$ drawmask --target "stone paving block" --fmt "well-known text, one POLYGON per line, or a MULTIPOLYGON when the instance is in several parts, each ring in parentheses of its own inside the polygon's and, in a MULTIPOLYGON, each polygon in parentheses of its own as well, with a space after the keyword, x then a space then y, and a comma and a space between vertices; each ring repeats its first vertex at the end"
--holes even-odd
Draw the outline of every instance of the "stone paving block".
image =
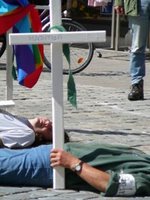
MULTIPOLYGON (((149 87, 150 73, 150 63, 147 61, 147 75, 145 79, 145 100, 141 101, 131 102, 127 100, 127 95, 129 91, 130 84, 130 80, 128 68, 128 53, 111 51, 102 51, 102 58, 98 58, 95 53, 89 66, 85 70, 78 74, 74 75, 76 84, 78 105, 77 109, 73 108, 67 101, 67 84, 68 76, 64 76, 64 126, 68 133, 72 141, 85 142, 97 141, 101 143, 122 144, 133 146, 146 152, 150 153, 150 142, 149 138, 150 132, 150 91, 149 87)), ((15 114, 23 115, 29 118, 39 115, 52 117, 52 108, 51 99, 52 95, 51 74, 45 69, 38 82, 34 88, 28 89, 18 85, 17 81, 12 82, 14 86, 13 97, 16 106, 11 110, 15 114)), ((87 200, 89 199, 96 200, 100 199, 105 200, 149 200, 150 197, 124 198, 120 197, 116 198, 112 198, 100 197, 99 194, 91 193, 82 191, 78 192, 70 190, 57 191, 50 189, 45 190, 41 188, 31 187, 27 188, 13 187, 0 187, 0 200, 48 200, 64 200, 68 199, 73 200, 87 200)), ((0 95, 1 99, 5 98, 6 88, 6 70, 0 70, 0 86, 1 84, 0 95)), ((6 60, 2 59, 0 63, 4 65, 6 60)))

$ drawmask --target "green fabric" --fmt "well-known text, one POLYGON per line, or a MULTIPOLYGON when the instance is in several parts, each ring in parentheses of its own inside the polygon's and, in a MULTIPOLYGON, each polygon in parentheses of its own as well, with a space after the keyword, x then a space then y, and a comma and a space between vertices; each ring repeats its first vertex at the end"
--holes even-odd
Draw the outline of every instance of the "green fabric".
MULTIPOLYGON (((125 146, 115 145, 115 146, 107 144, 91 143, 84 144, 78 143, 69 143, 65 145, 65 149, 78 157, 85 162, 89 163, 92 166, 108 172, 112 175, 108 185, 106 193, 101 195, 110 196, 115 196, 118 189, 118 180, 120 172, 123 171, 124 173, 131 174, 134 176, 136 183, 136 196, 150 196, 150 156, 138 150, 125 146)), ((74 173, 66 169, 66 187, 79 190, 85 189, 83 190, 97 191, 82 180, 74 173)))
MULTIPOLYGON (((68 92, 67 94, 68 98, 67 97, 68 101, 73 105, 71 106, 77 107, 77 102, 76 87, 73 75, 72 74, 71 68, 70 57, 70 49, 68 44, 63 44, 63 52, 66 59, 69 65, 69 76, 67 84, 68 92)), ((62 26, 54 26, 52 27, 51 27, 49 31, 55 29, 61 32, 65 32, 66 31, 64 27, 62 26)))
POLYGON ((70 68, 70 49, 68 44, 63 44, 63 52, 69 65, 70 68))
POLYGON ((17 75, 16 68, 14 64, 14 54, 12 57, 12 64, 13 62, 12 69, 12 76, 14 80, 17 80, 17 75))
POLYGON ((123 0, 114 0, 114 6, 123 6, 124 5, 123 0))
POLYGON ((14 80, 17 80, 17 75, 16 70, 14 64, 12 67, 12 75, 14 80))
POLYGON ((118 190, 119 184, 119 173, 117 173, 111 172, 111 177, 109 182, 107 188, 106 192, 101 194, 103 196, 115 196, 118 190))
POLYGON ((138 14, 138 0, 124 0, 126 1, 120 0, 115 0, 114 2, 114 6, 124 6, 125 14, 128 15, 133 16, 137 16, 138 14))
POLYGON ((135 16, 139 15, 138 14, 138 0, 125 0, 124 6, 125 12, 126 15, 135 16))
POLYGON ((77 107, 77 102, 76 98, 77 100, 76 95, 76 88, 73 76, 71 70, 69 73, 69 78, 67 83, 68 89, 68 100, 76 109, 77 107))

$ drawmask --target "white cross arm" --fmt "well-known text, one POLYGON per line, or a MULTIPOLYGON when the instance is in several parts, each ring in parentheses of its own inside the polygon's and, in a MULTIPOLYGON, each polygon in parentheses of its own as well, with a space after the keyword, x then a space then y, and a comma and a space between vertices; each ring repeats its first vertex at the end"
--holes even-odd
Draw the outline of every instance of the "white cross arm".
POLYGON ((9 44, 11 45, 15 45, 34 44, 41 44, 60 43, 76 43, 99 42, 105 42, 106 40, 106 31, 81 31, 77 32, 52 32, 42 33, 44 32, 36 33, 27 33, 17 34, 13 33, 9 34, 9 44))
POLYGON ((0 107, 8 107, 15 106, 15 104, 13 100, 3 100, 5 101, 0 101, 0 107))

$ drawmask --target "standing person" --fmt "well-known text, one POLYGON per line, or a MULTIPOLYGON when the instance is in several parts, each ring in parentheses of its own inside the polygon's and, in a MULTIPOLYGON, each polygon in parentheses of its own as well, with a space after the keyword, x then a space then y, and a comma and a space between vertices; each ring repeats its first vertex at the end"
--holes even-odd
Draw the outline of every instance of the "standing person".
POLYGON ((143 100, 144 98, 144 81, 143 79, 146 73, 145 72, 145 51, 148 37, 149 33, 150 12, 150 0, 124 0, 126 1, 120 0, 115 0, 114 6, 118 14, 125 14, 128 16, 129 22, 129 27, 131 28, 132 38, 132 42, 130 56, 130 65, 131 85, 131 90, 129 94, 128 95, 128 99, 132 101, 139 100, 143 100))

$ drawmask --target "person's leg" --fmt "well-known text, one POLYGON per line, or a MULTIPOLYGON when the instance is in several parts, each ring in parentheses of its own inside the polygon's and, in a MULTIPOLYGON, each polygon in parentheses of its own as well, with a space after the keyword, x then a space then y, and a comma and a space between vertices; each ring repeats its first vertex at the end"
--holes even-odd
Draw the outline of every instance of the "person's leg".
POLYGON ((42 145, 37 147, 28 149, 16 150, 9 149, 3 148, 0 149, 0 185, 21 186, 35 186, 48 187, 52 186, 52 180, 53 178, 52 169, 50 166, 50 154, 52 147, 52 145, 42 145))
POLYGON ((72 7, 72 0, 67 0, 67 5, 66 6, 67 10, 70 10, 72 7))
POLYGON ((131 81, 132 87, 131 91, 128 96, 128 99, 131 100, 139 100, 144 98, 143 85, 143 78, 145 75, 145 50, 147 42, 147 40, 149 32, 149 24, 150 0, 143 0, 141 1, 140 10, 140 16, 134 17, 129 17, 129 23, 132 33, 132 41, 130 59, 130 67, 131 81))

